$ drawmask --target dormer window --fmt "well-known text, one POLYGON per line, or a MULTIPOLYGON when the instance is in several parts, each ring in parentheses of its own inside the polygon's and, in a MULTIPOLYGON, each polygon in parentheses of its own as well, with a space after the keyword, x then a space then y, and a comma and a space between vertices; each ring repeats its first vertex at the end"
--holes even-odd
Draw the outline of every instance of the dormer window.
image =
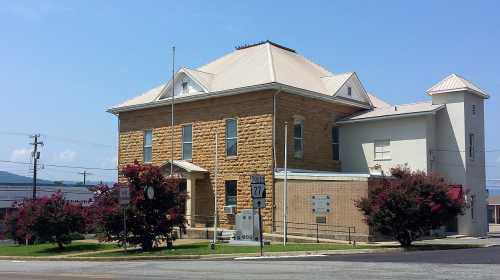
POLYGON ((352 96, 352 88, 351 87, 347 87, 347 92, 348 96, 352 96))
POLYGON ((183 81, 182 84, 182 92, 183 94, 187 94, 188 92, 188 83, 187 81, 183 81))

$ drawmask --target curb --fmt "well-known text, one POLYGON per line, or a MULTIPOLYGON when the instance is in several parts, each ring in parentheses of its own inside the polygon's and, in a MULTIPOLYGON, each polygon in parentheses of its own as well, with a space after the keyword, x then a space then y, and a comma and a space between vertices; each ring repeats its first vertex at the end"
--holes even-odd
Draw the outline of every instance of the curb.
MULTIPOLYGON (((0 256, 0 260, 25 261, 92 261, 96 262, 103 261, 142 261, 149 260, 153 261, 158 260, 231 260, 242 257, 260 257, 260 253, 243 253, 241 254, 223 254, 201 255, 181 255, 159 256, 134 256, 112 257, 69 257, 60 256, 40 257, 18 256, 0 256)), ((359 249, 337 250, 304 251, 274 252, 265 252, 263 256, 270 257, 293 256, 322 255, 334 255, 357 254, 383 253, 392 252, 400 252, 405 249, 399 248, 378 248, 376 249, 359 249)))

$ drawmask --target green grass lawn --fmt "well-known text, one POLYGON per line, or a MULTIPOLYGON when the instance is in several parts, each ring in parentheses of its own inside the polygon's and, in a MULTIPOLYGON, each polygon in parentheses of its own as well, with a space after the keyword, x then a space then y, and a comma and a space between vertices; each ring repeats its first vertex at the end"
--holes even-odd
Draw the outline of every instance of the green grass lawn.
POLYGON ((84 252, 90 252, 94 251, 110 249, 115 249, 119 247, 114 244, 91 243, 77 242, 71 242, 73 243, 64 246, 64 248, 59 249, 56 244, 49 244, 23 245, 0 245, 0 256, 52 256, 57 255, 72 254, 84 252))
MULTIPOLYGON (((85 256, 103 257, 126 256, 157 256, 180 255, 196 255, 219 254, 255 253, 259 252, 259 246, 241 246, 225 244, 218 244, 215 250, 210 250, 208 242, 199 242, 201 243, 187 244, 175 246, 171 251, 165 248, 160 248, 150 251, 133 250, 126 253, 122 251, 96 253, 94 254, 85 254, 85 256)), ((274 252, 297 251, 308 251, 331 250, 339 250, 354 249, 352 245, 346 244, 333 244, 329 243, 313 244, 304 244, 290 243, 285 247, 281 244, 264 245, 264 252, 274 252)), ((364 245, 362 246, 356 246, 356 249, 374 248, 376 246, 364 245)))

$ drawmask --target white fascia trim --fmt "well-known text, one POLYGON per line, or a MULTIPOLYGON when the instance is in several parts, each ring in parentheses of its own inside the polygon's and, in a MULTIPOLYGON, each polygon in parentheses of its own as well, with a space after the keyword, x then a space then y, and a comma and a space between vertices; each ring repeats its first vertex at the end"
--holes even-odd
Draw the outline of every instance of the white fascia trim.
POLYGON ((411 117, 415 117, 427 115, 435 115, 437 111, 445 107, 444 104, 436 109, 429 111, 420 112, 412 113, 399 114, 382 116, 373 117, 369 117, 360 119, 346 120, 337 121, 336 123, 339 124, 345 124, 361 122, 368 121, 373 121, 384 120, 402 118, 411 117))
MULTIPOLYGON (((287 180, 300 180, 323 181, 367 181, 371 176, 368 174, 340 174, 336 175, 328 174, 316 174, 313 173, 309 174, 287 174, 287 180)), ((284 173, 275 173, 275 179, 280 180, 284 180, 284 173)))
MULTIPOLYGON (((180 96, 175 98, 175 103, 182 103, 196 101, 211 98, 229 96, 261 90, 281 90, 290 93, 338 104, 348 105, 361 108, 370 109, 370 107, 353 102, 342 100, 340 100, 324 94, 313 92, 278 83, 269 83, 258 85, 245 87, 214 92, 198 93, 186 96, 180 96)), ((118 113, 142 109, 158 107, 171 104, 171 97, 147 103, 140 104, 108 109, 107 112, 117 115, 118 113)))
POLYGON ((427 91, 427 94, 432 96, 432 95, 444 93, 457 92, 463 91, 470 92, 483 98, 487 99, 490 97, 489 95, 478 91, 467 87, 465 87, 461 88, 444 90, 431 91, 427 91))

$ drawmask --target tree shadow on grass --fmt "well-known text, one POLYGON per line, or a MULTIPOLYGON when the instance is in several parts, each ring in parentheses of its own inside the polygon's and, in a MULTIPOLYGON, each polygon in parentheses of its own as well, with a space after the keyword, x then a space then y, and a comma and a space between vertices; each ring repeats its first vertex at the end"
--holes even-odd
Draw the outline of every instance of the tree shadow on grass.
POLYGON ((52 254, 69 253, 73 253, 89 251, 93 251, 102 250, 104 247, 100 244, 67 244, 69 245, 65 245, 63 248, 53 247, 47 248, 40 250, 39 249, 39 253, 46 254, 52 254))

